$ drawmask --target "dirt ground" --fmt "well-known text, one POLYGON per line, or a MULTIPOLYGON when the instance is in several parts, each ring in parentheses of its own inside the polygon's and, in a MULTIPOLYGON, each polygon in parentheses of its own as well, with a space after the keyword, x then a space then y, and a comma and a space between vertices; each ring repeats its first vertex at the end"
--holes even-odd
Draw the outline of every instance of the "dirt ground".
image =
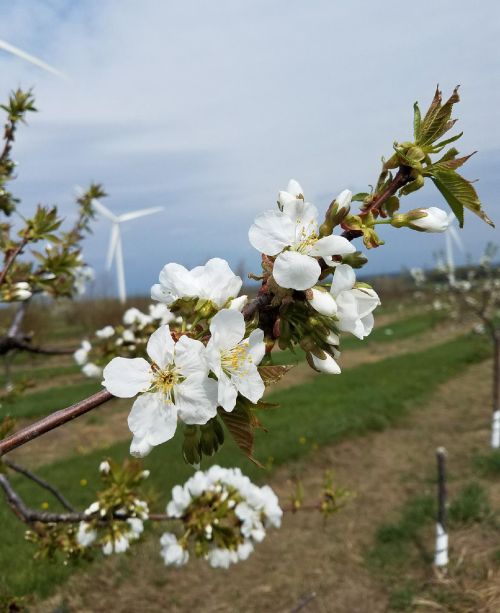
MULTIPOLYGON (((319 515, 304 512, 286 516, 281 530, 271 532, 247 562, 223 571, 210 569, 204 562, 194 561, 181 570, 165 568, 159 555, 157 539, 151 538, 136 548, 132 559, 116 556, 92 567, 89 573, 78 573, 51 599, 30 609, 38 613, 53 613, 64 601, 67 611, 128 613, 138 611, 260 612, 305 611, 309 613, 375 613, 387 611, 387 587, 371 574, 364 562, 364 554, 373 541, 375 531, 381 523, 396 518, 401 507, 409 497, 432 489, 428 479, 434 474, 435 448, 444 445, 449 453, 450 495, 454 492, 471 469, 471 456, 479 450, 487 452, 489 437, 490 362, 471 367, 464 375, 441 386, 427 405, 407 416, 397 427, 314 451, 306 458, 275 471, 270 484, 284 501, 291 494, 290 477, 298 474, 306 492, 319 492, 325 470, 334 470, 336 482, 355 494, 349 504, 325 524, 319 515)), ((491 584, 485 583, 491 572, 485 571, 486 575, 477 577, 463 587, 485 595, 478 608, 462 610, 491 613, 500 611, 500 584, 496 575, 491 584)), ((451 537, 451 557, 463 565, 496 544, 474 540, 474 532, 468 531, 451 537)), ((417 611, 447 610, 423 598, 417 611)), ((490 493, 497 508, 500 501, 500 485, 492 484, 490 493)), ((429 582, 434 579, 429 568, 429 582)))
MULTIPOLYGON (((130 436, 126 419, 132 402, 114 400, 63 428, 48 434, 13 452, 12 458, 29 467, 37 467, 77 453, 88 453, 96 449, 105 448, 120 440, 127 440, 130 436)), ((456 337, 458 333, 464 333, 453 326, 439 326, 415 337, 345 352, 339 361, 343 370, 363 364, 380 360, 390 356, 407 353, 415 350, 415 345, 421 351, 456 337)), ((285 377, 270 389, 270 393, 294 385, 300 385, 319 375, 304 362, 295 367, 290 375, 285 377)), ((20 421, 19 426, 24 424, 20 421)))

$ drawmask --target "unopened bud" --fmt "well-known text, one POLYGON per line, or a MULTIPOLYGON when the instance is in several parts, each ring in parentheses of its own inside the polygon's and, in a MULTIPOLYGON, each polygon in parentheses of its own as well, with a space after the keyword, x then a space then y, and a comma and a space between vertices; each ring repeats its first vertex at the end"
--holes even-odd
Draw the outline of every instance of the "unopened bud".
POLYGON ((320 236, 327 236, 331 234, 333 230, 333 228, 340 224, 349 213, 352 196, 352 192, 346 189, 341 192, 330 205, 326 213, 324 222, 319 228, 320 236))
POLYGON ((368 258, 363 254, 359 251, 356 251, 355 253, 342 256, 342 263, 350 265, 353 268, 358 269, 364 266, 368 262, 368 258))

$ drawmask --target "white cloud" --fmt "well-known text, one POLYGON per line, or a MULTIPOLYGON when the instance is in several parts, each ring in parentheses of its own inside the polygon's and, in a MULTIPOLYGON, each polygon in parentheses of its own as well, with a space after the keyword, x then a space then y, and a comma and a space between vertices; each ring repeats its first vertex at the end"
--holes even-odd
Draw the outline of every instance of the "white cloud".
MULTIPOLYGON (((0 92, 18 85, 35 85, 40 113, 20 136, 16 154, 20 162, 19 190, 31 200, 64 200, 66 208, 73 184, 101 179, 110 193, 109 206, 120 211, 161 204, 168 210, 152 227, 145 221, 130 228, 125 248, 131 287, 144 290, 167 259, 178 259, 191 265, 216 252, 236 262, 246 258, 256 271, 258 263, 246 241, 246 231, 254 213, 273 204, 276 192, 294 175, 321 207, 343 186, 359 190, 375 180, 381 154, 389 154, 393 139, 409 137, 413 100, 427 104, 438 81, 445 91, 461 82, 460 128, 466 130, 462 150, 481 149, 483 154, 473 163, 477 177, 485 169, 489 196, 497 192, 487 155, 499 148, 499 125, 495 118, 500 96, 497 42, 499 34, 500 10, 493 0, 484 1, 480 8, 464 0, 418 3, 352 1, 348 3, 250 0, 237 2, 103 0, 89 3, 24 1, 1 7, 0 37, 46 60, 73 77, 70 85, 6 55, 0 55, 0 92), (142 248, 146 234, 150 245, 165 245, 145 253, 142 248)), ((404 264, 422 264, 421 240, 431 253, 440 238, 395 234, 374 257, 372 269, 394 270, 404 264)), ((469 217, 464 241, 472 246, 495 236, 469 217)), ((98 242, 105 229, 100 227, 89 245, 89 257, 96 266, 104 259, 106 244, 98 242)), ((426 190, 432 201, 425 204, 439 204, 438 194, 426 190)))

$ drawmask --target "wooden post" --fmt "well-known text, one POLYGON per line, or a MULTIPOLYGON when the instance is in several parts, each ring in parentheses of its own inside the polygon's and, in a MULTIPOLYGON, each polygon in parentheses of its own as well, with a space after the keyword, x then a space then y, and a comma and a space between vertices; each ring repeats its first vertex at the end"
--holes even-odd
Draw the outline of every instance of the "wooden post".
POLYGON ((440 446, 436 451, 437 465, 437 499, 438 507, 437 512, 436 535, 436 543, 434 564, 438 568, 442 569, 448 566, 448 536, 446 528, 446 502, 447 498, 446 483, 446 450, 440 446))

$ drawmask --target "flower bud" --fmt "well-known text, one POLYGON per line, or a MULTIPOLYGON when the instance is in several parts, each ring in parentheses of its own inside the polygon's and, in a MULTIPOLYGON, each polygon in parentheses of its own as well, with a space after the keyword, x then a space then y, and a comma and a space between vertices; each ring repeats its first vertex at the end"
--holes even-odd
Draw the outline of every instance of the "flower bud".
POLYGON ((307 359, 310 365, 316 370, 323 373, 330 374, 340 374, 341 370, 337 363, 332 356, 325 352, 324 353, 325 358, 320 358, 313 354, 308 354, 307 359))
POLYGON ((368 258, 363 254, 359 251, 354 252, 356 253, 349 254, 342 256, 342 264, 347 264, 353 268, 358 269, 364 266, 368 262, 368 258))
POLYGON ((448 227, 450 222, 446 212, 436 207, 431 207, 427 209, 421 208, 412 210, 404 214, 396 215, 392 218, 391 223, 394 227, 408 227, 418 231, 433 232, 444 232, 448 227))
POLYGON ((319 313, 326 316, 331 317, 335 316, 337 312, 337 305, 335 300, 331 294, 323 288, 311 288, 312 297, 308 299, 310 305, 319 313))
POLYGON ((330 205, 326 213, 324 222, 319 229, 320 236, 327 236, 331 234, 333 230, 333 228, 340 224, 349 213, 352 196, 352 192, 346 189, 341 192, 330 205))

